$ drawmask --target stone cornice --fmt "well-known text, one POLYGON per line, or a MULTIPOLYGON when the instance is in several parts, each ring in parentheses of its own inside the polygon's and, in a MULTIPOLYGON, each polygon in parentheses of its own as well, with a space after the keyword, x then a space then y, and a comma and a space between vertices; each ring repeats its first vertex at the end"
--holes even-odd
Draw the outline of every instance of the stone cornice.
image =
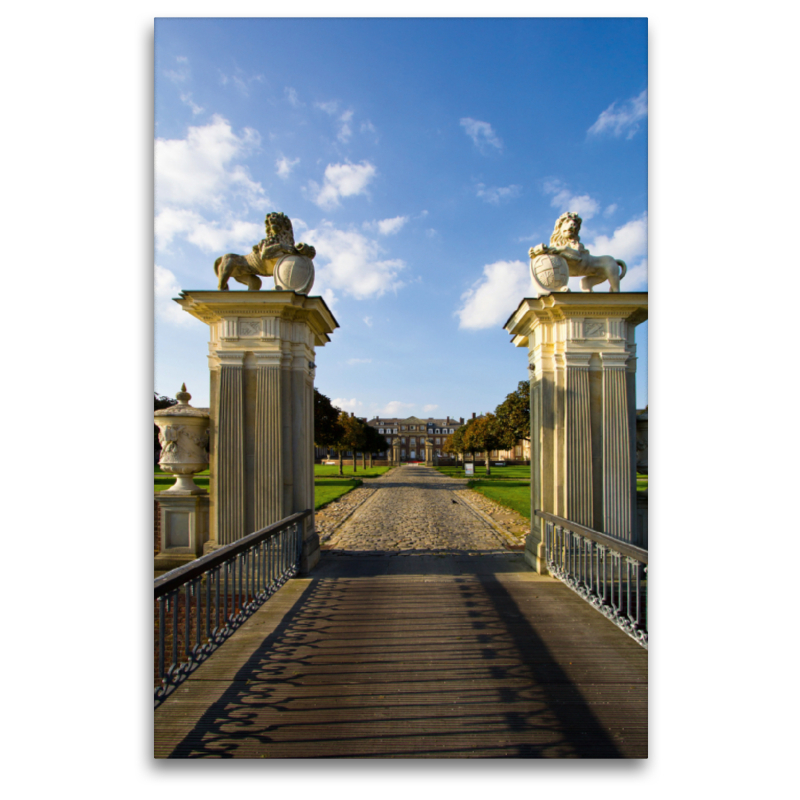
POLYGON ((528 336, 537 323, 561 321, 573 318, 603 318, 616 317, 624 320, 633 325, 637 325, 647 319, 648 303, 648 292, 621 292, 617 293, 605 292, 567 292, 552 294, 537 298, 524 298, 503 327, 512 337, 512 343, 518 347, 528 347, 528 336))
POLYGON ((238 291, 188 290, 181 292, 181 296, 174 299, 183 309, 196 318, 209 325, 236 317, 249 317, 253 318, 278 317, 285 320, 306 322, 314 333, 315 344, 320 347, 330 340, 328 335, 339 326, 323 299, 319 297, 311 297, 288 291, 238 291))

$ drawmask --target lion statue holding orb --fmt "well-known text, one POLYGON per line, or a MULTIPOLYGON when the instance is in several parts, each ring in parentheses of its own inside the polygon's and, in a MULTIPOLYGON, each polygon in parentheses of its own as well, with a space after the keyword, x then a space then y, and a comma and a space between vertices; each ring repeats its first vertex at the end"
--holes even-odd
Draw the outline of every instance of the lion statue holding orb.
POLYGON ((593 287, 608 279, 610 292, 620 292, 620 280, 625 276, 627 269, 625 262, 608 255, 593 256, 580 241, 579 234, 582 220, 576 212, 566 212, 560 216, 556 222, 549 246, 542 244, 530 248, 529 253, 531 260, 531 274, 536 284, 547 293, 554 291, 568 291, 566 284, 569 277, 578 276, 582 277, 581 288, 584 292, 591 292, 593 287), (546 276, 544 283, 540 280, 542 275, 546 276))
POLYGON ((316 254, 315 247, 301 242, 295 245, 291 219, 283 212, 270 212, 265 219, 266 238, 252 247, 252 251, 245 256, 229 253, 217 258, 214 264, 214 271, 218 278, 218 290, 227 290, 230 277, 246 286, 251 291, 260 291, 262 283, 260 276, 274 276, 276 289, 294 291, 300 294, 308 294, 314 281, 314 269, 312 261, 316 254))

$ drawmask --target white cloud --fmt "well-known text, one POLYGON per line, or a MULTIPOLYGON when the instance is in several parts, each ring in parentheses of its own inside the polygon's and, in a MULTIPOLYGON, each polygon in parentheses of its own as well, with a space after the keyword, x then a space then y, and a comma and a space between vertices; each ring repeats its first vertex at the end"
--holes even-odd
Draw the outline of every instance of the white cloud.
POLYGON ((607 132, 616 137, 626 134, 626 139, 630 139, 639 131, 639 122, 647 116, 648 110, 647 90, 643 90, 638 96, 625 101, 619 108, 615 102, 602 112, 596 121, 588 130, 588 135, 598 135, 607 132))
POLYGON ((155 143, 155 192, 157 208, 169 205, 222 207, 228 193, 241 194, 249 203, 265 199, 263 186, 250 178, 245 167, 234 162, 258 147, 260 140, 259 132, 246 127, 239 137, 234 133, 228 121, 215 114, 210 124, 189 128, 185 139, 157 139, 155 143))
POLYGON ((301 101, 299 101, 298 95, 295 89, 291 87, 285 87, 285 93, 289 102, 292 106, 296 108, 300 107, 304 105, 301 101))
POLYGON ((285 179, 289 177, 294 166, 299 163, 300 158, 290 159, 286 157, 282 157, 276 160, 276 171, 279 177, 285 179))
POLYGON ((263 225, 252 222, 230 218, 223 222, 207 220, 197 212, 185 209, 166 208, 155 217, 155 233, 157 248, 166 249, 176 236, 180 236, 206 252, 220 255, 234 248, 249 250, 254 241, 260 240, 264 236, 263 225))
POLYGON ((367 316, 363 318, 363 322, 369 327, 372 327, 373 323, 372 317, 368 316, 367 316))
POLYGON ((377 411, 377 415, 383 417, 403 417, 407 415, 409 411, 415 408, 417 404, 411 403, 406 403, 399 401, 391 401, 381 409, 377 411))
POLYGON ((402 260, 396 259, 381 260, 380 255, 382 250, 376 241, 367 237, 355 229, 345 230, 338 229, 328 222, 324 221, 319 227, 304 234, 304 238, 316 248, 318 254, 316 260, 316 279, 319 286, 326 290, 336 290, 360 299, 382 295, 388 291, 395 291, 404 285, 397 275, 407 266, 402 260))
POLYGON ((472 140, 475 145, 482 153, 486 153, 490 147, 499 151, 502 150, 502 141, 498 138, 490 124, 486 122, 477 120, 468 117, 460 119, 460 123, 472 140))
POLYGON ((592 255, 611 255, 624 261, 629 265, 632 261, 647 255, 648 227, 647 215, 645 212, 641 217, 631 220, 615 230, 611 237, 597 235, 591 244, 586 244, 592 255))
POLYGON ((352 413, 359 413, 363 408, 363 403, 355 398, 350 399, 342 398, 335 398, 331 400, 332 405, 342 410, 352 413))
POLYGON ((438 404, 430 404, 423 406, 423 411, 426 413, 430 413, 434 411, 439 408, 438 404))
POLYGON ((384 236, 396 234, 400 231, 409 220, 409 216, 398 216, 397 217, 376 221, 364 222, 363 227, 368 230, 375 230, 384 236))
POLYGON ((507 187, 487 187, 482 183, 478 183, 476 189, 477 196, 486 202, 498 205, 503 201, 518 197, 522 187, 518 185, 511 185, 507 187))
POLYGON ((181 289, 174 274, 169 270, 155 264, 154 275, 154 311, 157 320, 170 324, 184 326, 188 325, 194 318, 183 310, 173 299, 180 295, 181 289))
POLYGON ((328 210, 338 206, 341 198, 367 193, 367 186, 376 174, 376 167, 367 161, 363 161, 358 164, 348 162, 341 164, 330 164, 325 168, 324 182, 321 188, 316 182, 311 181, 308 188, 312 195, 313 202, 322 208, 328 210))
POLYGON ((545 182, 543 189, 546 194, 555 194, 551 201, 551 206, 558 209, 560 213, 571 211, 579 214, 584 221, 590 219, 598 213, 600 206, 598 202, 587 194, 574 196, 560 180, 545 182))
POLYGON ((505 322, 517 306, 522 298, 535 295, 529 271, 529 266, 521 261, 497 261, 484 267, 483 276, 462 296, 463 306, 457 311, 460 329, 482 329, 500 326, 505 322))
POLYGON ((609 217, 614 214, 618 207, 617 204, 612 204, 607 206, 603 213, 604 217, 609 217))
POLYGON ((362 122, 359 130, 363 133, 367 133, 368 132, 373 134, 377 134, 377 130, 371 121, 367 120, 362 122))
POLYGON ((369 364, 373 362, 371 358, 352 358, 347 360, 347 365, 365 364, 369 364))

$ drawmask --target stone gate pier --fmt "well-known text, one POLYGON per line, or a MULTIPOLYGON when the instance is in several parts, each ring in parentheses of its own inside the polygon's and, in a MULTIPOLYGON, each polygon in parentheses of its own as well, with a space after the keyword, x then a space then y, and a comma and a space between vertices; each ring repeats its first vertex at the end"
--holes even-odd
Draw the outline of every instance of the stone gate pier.
MULTIPOLYGON (((325 345, 338 324, 323 299, 280 290, 243 292, 225 291, 183 291, 177 301, 186 311, 210 327, 209 353, 211 418, 209 432, 210 492, 209 549, 230 543, 294 513, 314 508, 313 452, 315 348, 325 345)), ((305 521, 301 572, 309 571, 319 559, 319 543, 312 516, 305 521)))
MULTIPOLYGON (((634 328, 647 319, 648 292, 558 292, 535 298, 524 298, 505 326, 516 347, 527 347, 531 390, 531 506, 564 518, 640 546, 636 516, 636 419, 635 396, 636 351, 634 328)), ((541 520, 532 514, 531 532, 526 543, 526 562, 540 573, 546 572, 541 520)))

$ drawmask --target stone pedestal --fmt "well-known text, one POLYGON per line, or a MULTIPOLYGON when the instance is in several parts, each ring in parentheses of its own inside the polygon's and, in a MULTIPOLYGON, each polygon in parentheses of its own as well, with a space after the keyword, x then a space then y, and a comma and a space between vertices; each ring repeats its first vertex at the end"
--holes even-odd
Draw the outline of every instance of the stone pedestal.
POLYGON ((425 466, 434 466, 434 449, 432 441, 425 439, 425 466))
MULTIPOLYGON (((647 293, 569 293, 524 299, 504 327, 512 336, 515 346, 528 348, 531 386, 531 508, 546 511, 638 545, 636 517, 636 442, 635 375, 636 365, 635 326, 647 319, 647 293)), ((526 542, 525 559, 539 573, 546 572, 541 520, 532 515, 531 532, 526 542)))
MULTIPOLYGON (((308 297, 289 291, 184 291, 176 301, 189 313, 210 326, 209 367, 211 372, 210 483, 210 537, 212 544, 226 545, 296 512, 314 508, 313 393, 315 347, 324 345, 338 324, 321 297, 308 297)), ((319 560, 319 543, 312 516, 306 520, 301 570, 307 573, 319 560)))
POLYGON ((188 494, 180 495, 161 492, 157 497, 159 507, 161 538, 160 553, 155 558, 153 567, 157 570, 170 570, 182 566, 203 554, 203 549, 208 537, 209 495, 188 494))
POLYGON ((399 466, 401 462, 400 461, 400 439, 396 438, 392 443, 392 454, 391 454, 393 466, 399 466))

